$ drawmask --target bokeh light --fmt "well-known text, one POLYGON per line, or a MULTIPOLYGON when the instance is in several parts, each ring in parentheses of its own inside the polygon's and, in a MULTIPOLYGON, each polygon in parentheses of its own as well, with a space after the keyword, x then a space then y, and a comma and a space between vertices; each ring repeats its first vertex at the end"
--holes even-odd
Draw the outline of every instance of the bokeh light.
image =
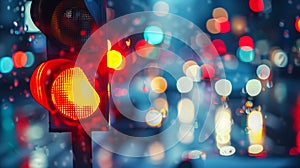
POLYGON ((226 33, 230 31, 230 23, 228 19, 228 15, 227 11, 223 8, 221 7, 217 7, 219 8, 215 8, 212 13, 213 18, 207 20, 206 25, 207 30, 211 33, 214 34, 222 33, 226 33))
POLYGON ((231 94, 232 90, 232 85, 230 81, 225 79, 222 79, 218 80, 215 84, 215 89, 217 94, 221 96, 229 96, 231 94))
POLYGON ((27 165, 31 168, 47 168, 48 166, 48 162, 47 151, 46 153, 45 149, 41 148, 37 148, 37 149, 33 151, 30 155, 29 161, 29 165, 27 165))
POLYGON ((159 142, 152 142, 154 143, 150 144, 149 148, 149 152, 150 158, 152 161, 157 162, 161 161, 163 158, 164 160, 165 154, 164 150, 165 151, 163 144, 162 144, 159 142))
POLYGON ((266 64, 262 64, 258 66, 256 70, 256 73, 259 79, 265 80, 268 79, 271 73, 271 71, 269 67, 269 66, 266 65, 266 64))
POLYGON ((187 98, 185 98, 181 99, 178 103, 177 107, 178 113, 178 118, 181 123, 191 123, 194 119, 195 115, 195 111, 194 104, 191 100, 187 98))
POLYGON ((161 125, 162 120, 163 118, 161 112, 160 112, 156 110, 151 110, 147 112, 145 118, 145 120, 147 124, 148 125, 152 127, 160 127, 161 125))
POLYGON ((212 41, 212 43, 216 49, 219 55, 221 55, 226 54, 227 51, 226 46, 223 40, 219 39, 216 39, 212 41))
POLYGON ((262 12, 264 9, 264 1, 262 0, 249 0, 249 5, 250 9, 254 12, 262 12))
POLYGON ((23 66, 26 67, 30 67, 34 64, 35 60, 35 57, 33 53, 31 52, 25 52, 27 57, 27 61, 25 65, 23 66))
POLYGON ((184 160, 189 159, 187 160, 194 159, 199 159, 206 160, 206 153, 202 151, 198 150, 193 150, 191 151, 187 151, 182 154, 182 159, 184 160))
POLYGON ((97 161, 97 163, 99 167, 112 168, 113 166, 113 154, 111 152, 101 148, 97 151, 97 157, 96 155, 97 161))
POLYGON ((3 56, 5 57, 0 58, 0 72, 3 73, 10 73, 12 70, 14 66, 13 61, 11 57, 3 56))
POLYGON ((295 22, 295 27, 298 32, 300 32, 300 18, 297 18, 295 22))
POLYGON ((168 85, 166 79, 160 76, 156 77, 154 77, 151 81, 151 87, 152 91, 154 91, 156 93, 161 93, 165 92, 165 89, 166 91, 168 85))
POLYGON ((164 37, 164 33, 160 27, 156 26, 148 26, 144 31, 144 39, 150 44, 154 45, 159 44, 163 41, 164 37))
POLYGON ((221 18, 214 19, 216 20, 215 24, 215 28, 216 28, 218 32, 222 33, 226 33, 230 31, 231 27, 230 28, 230 23, 228 19, 223 17, 219 17, 221 18))
POLYGON ((179 141, 183 144, 189 144, 193 142, 194 138, 194 129, 191 124, 180 124, 179 130, 177 136, 179 141))
POLYGON ((261 130, 263 126, 263 120, 262 113, 258 111, 252 111, 248 116, 248 126, 250 131, 253 132, 257 132, 261 130))
POLYGON ((255 154, 253 155, 258 154, 262 152, 264 148, 263 149, 263 145, 259 144, 252 144, 254 145, 250 145, 248 148, 248 153, 251 154, 255 154))
POLYGON ((153 8, 153 12, 154 10, 155 15, 160 16, 166 16, 169 12, 169 4, 163 1, 158 1, 154 4, 153 8))
POLYGON ((223 8, 221 7, 217 7, 219 8, 215 8, 212 13, 212 14, 215 19, 223 17, 227 19, 228 19, 228 15, 227 11, 223 8))
POLYGON ((231 23, 232 21, 232 30, 233 34, 238 35, 236 36, 242 35, 246 33, 248 28, 247 27, 246 17, 242 16, 235 16, 234 18, 233 16, 231 23))
POLYGON ((219 154, 222 156, 229 156, 233 155, 236 151, 235 147, 231 146, 224 146, 220 148, 219 154))
POLYGON ((217 110, 215 117, 215 130, 216 138, 215 136, 216 144, 216 145, 219 150, 219 154, 222 156, 230 156, 234 154, 235 153, 235 149, 232 149, 231 142, 231 135, 230 137, 231 130, 231 126, 233 123, 233 121, 231 117, 231 110, 228 108, 223 107, 219 107, 217 110))
POLYGON ((146 40, 141 40, 137 42, 135 47, 136 53, 140 56, 144 58, 156 58, 154 57, 155 53, 153 53, 155 49, 153 45, 148 43, 146 40), (152 55, 154 56, 151 56, 152 55))
POLYGON ((239 47, 243 47, 246 46, 251 48, 254 49, 254 43, 252 37, 248 36, 242 36, 241 38, 240 36, 239 43, 239 47))
POLYGON ((209 63, 205 63, 207 64, 203 64, 201 67, 202 77, 202 79, 212 79, 215 75, 216 71, 214 65, 209 63))
POLYGON ((219 23, 215 20, 217 19, 210 19, 208 20, 207 20, 206 24, 206 28, 209 32, 213 34, 217 34, 220 33, 220 28, 217 27, 220 27, 219 23))
POLYGON ((177 90, 181 93, 187 93, 191 91, 193 87, 193 81, 190 77, 184 76, 178 79, 176 84, 177 88, 177 90))
POLYGON ((116 70, 119 69, 122 64, 123 60, 123 57, 121 53, 115 50, 111 50, 107 52, 107 65, 108 67, 116 70))
POLYGON ((226 135, 230 133, 231 129, 232 122, 231 115, 231 111, 229 109, 223 108, 219 108, 215 116, 215 130, 216 134, 222 135, 226 135))
POLYGON ((27 60, 27 56, 25 52, 21 51, 18 51, 14 53, 13 52, 12 59, 14 63, 14 67, 17 68, 23 68, 26 64, 27 60))
POLYGON ((283 68, 287 66, 288 62, 288 58, 287 54, 282 50, 280 49, 276 49, 272 51, 271 52, 271 59, 274 64, 278 67, 283 68))
POLYGON ((190 77, 194 82, 199 82, 201 79, 201 68, 197 65, 193 65, 189 66, 186 70, 186 76, 190 77))
POLYGON ((159 111, 162 115, 163 118, 165 118, 169 109, 168 108, 169 104, 168 106, 168 102, 165 98, 159 97, 160 98, 156 98, 153 102, 153 105, 155 109, 159 111))
POLYGON ((216 141, 218 148, 219 148, 225 145, 229 145, 230 143, 231 138, 230 133, 225 133, 227 134, 216 134, 216 141))
POLYGON ((243 62, 251 62, 253 61, 255 57, 255 53, 253 49, 254 48, 252 48, 248 46, 242 46, 244 47, 239 47, 237 51, 237 55, 239 59, 243 62))
POLYGON ((198 65, 195 61, 191 60, 189 60, 185 62, 182 67, 182 70, 185 75, 187 74, 187 70, 190 66, 194 65, 198 65))
POLYGON ((45 134, 44 130, 42 126, 38 124, 34 125, 28 128, 26 132, 26 136, 29 141, 32 141, 41 139, 45 134))
POLYGON ((256 144, 262 144, 263 142, 263 117, 261 112, 255 110, 248 114, 247 121, 247 126, 249 131, 248 133, 249 141, 251 145, 256 144))
POLYGON ((259 95, 262 89, 262 85, 260 81, 256 79, 252 79, 248 81, 246 85, 246 90, 248 94, 248 95, 253 97, 259 95))

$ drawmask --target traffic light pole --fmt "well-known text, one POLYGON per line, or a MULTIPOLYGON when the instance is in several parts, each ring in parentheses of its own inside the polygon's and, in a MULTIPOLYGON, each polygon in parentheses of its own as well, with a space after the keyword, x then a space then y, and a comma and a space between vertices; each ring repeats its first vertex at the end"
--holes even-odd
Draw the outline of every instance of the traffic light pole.
MULTIPOLYGON (((70 134, 72 134, 72 141, 73 161, 73 167, 76 168, 92 168, 92 141, 91 137, 88 133, 83 130, 78 130, 80 131, 74 131, 70 134)), ((84 0, 87 7, 92 15, 96 21, 98 25, 106 23, 106 0, 100 0, 90 1, 84 0)))
POLYGON ((73 167, 76 168, 92 168, 92 141, 90 136, 84 131, 79 131, 75 132, 72 132, 72 143, 73 161, 73 167))

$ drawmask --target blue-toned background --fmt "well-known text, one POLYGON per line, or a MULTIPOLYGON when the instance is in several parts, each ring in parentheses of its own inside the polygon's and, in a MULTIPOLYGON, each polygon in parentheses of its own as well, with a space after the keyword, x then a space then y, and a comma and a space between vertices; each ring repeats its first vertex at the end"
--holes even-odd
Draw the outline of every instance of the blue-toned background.
MULTIPOLYGON (((231 134, 231 145, 235 147, 236 151, 234 155, 228 157, 220 156, 215 141, 215 134, 202 143, 198 141, 200 129, 195 128, 193 138, 190 142, 180 142, 161 156, 156 157, 134 158, 118 155, 102 149, 97 143, 93 143, 93 167, 190 167, 240 167, 300 167, 299 155, 300 151, 300 82, 300 1, 294 0, 263 0, 264 10, 257 13, 250 9, 248 0, 241 1, 237 0, 220 1, 216 0, 187 0, 183 1, 163 0, 169 8, 169 12, 183 17, 191 21, 206 33, 214 43, 220 55, 225 66, 226 77, 231 83, 233 88, 228 100, 234 123, 231 134), (244 105, 248 99, 256 106, 261 105, 265 128, 264 152, 257 156, 249 156, 247 150, 249 143, 246 122, 247 110, 244 105), (245 85, 250 79, 257 78, 257 67, 263 63, 270 66, 271 77, 263 81, 263 91, 253 99, 249 98, 245 92, 245 85), (230 30, 226 31, 221 26, 221 32, 214 33, 215 29, 207 24, 208 20, 213 18, 212 11, 219 6, 227 11, 230 30), (243 61, 243 53, 239 53, 239 41, 242 36, 249 36, 253 39, 254 47, 252 51, 255 56, 251 61, 243 61), (190 161, 182 156, 193 149, 205 153, 205 158, 191 159, 190 161), (274 50, 286 55, 279 58, 274 58, 274 50)), ((0 138, 0 167, 40 167, 72 167, 71 133, 49 133, 48 129, 49 113, 31 97, 29 86, 30 77, 36 67, 41 63, 47 60, 47 39, 30 21, 30 1, 24 1, 0 0, 0 6, 0 138), (16 62, 21 61, 25 53, 28 62, 19 69, 16 62), (17 54, 21 54, 20 58, 14 58, 17 54)), ((152 10, 159 1, 155 0, 140 1, 136 0, 108 0, 106 5, 110 8, 107 13, 109 19, 116 18, 131 13, 152 10)), ((126 120, 116 120, 112 125, 129 134, 134 134, 141 131, 141 127, 131 127, 126 120)), ((169 114, 177 113, 176 108, 178 100, 169 99, 169 114)), ((185 49, 180 50, 183 45, 175 40, 170 43, 177 51, 180 56, 185 49)), ((141 146, 129 142, 121 144, 125 151, 127 146, 134 146, 133 149, 140 150, 141 146)), ((146 135, 155 133, 162 130, 155 128, 142 129, 146 135)), ((139 99, 139 93, 129 92, 133 98, 139 99)), ((93 137, 97 137, 103 133, 94 131, 93 137)), ((166 141, 178 137, 164 137, 166 141)), ((199 124, 203 123, 200 115, 199 124)))

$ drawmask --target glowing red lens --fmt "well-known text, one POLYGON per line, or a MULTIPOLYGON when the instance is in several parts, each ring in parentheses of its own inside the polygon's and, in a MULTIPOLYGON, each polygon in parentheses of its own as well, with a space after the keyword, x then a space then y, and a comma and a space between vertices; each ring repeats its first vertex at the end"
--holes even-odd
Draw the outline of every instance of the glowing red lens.
POLYGON ((92 87, 83 71, 80 68, 76 67, 74 68, 70 68, 65 70, 58 75, 53 83, 51 90, 51 95, 53 103, 60 113, 66 117, 70 119, 75 120, 86 118, 92 115, 97 109, 100 102, 100 98, 94 88, 92 87))
POLYGON ((94 88, 92 87, 83 71, 79 67, 74 67, 74 63, 71 61, 63 59, 58 59, 54 60, 51 60, 44 63, 37 67, 32 76, 30 83, 30 88, 32 95, 35 99, 39 103, 46 108, 53 114, 58 112, 69 119, 76 120, 86 118, 92 115, 97 109, 100 102, 100 98, 94 88))

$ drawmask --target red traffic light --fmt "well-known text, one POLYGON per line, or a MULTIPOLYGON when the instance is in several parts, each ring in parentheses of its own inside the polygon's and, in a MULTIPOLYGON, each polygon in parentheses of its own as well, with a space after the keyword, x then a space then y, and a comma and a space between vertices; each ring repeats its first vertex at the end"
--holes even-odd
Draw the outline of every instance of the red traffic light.
POLYGON ((51 96, 53 103, 60 113, 66 117, 70 119, 75 120, 86 118, 92 115, 97 109, 100 102, 100 98, 94 88, 92 87, 83 71, 77 67, 73 67, 75 68, 70 68, 63 71, 57 76, 52 85, 51 90, 51 96))
POLYGON ((83 71, 78 67, 74 67, 74 63, 71 61, 63 59, 58 59, 54 60, 51 60, 41 64, 37 67, 32 76, 30 83, 30 89, 33 96, 38 102, 46 108, 53 114, 56 112, 58 112, 65 117, 69 119, 74 120, 83 119, 91 116, 96 111, 98 107, 100 102, 100 98, 97 92, 92 86, 83 71))

